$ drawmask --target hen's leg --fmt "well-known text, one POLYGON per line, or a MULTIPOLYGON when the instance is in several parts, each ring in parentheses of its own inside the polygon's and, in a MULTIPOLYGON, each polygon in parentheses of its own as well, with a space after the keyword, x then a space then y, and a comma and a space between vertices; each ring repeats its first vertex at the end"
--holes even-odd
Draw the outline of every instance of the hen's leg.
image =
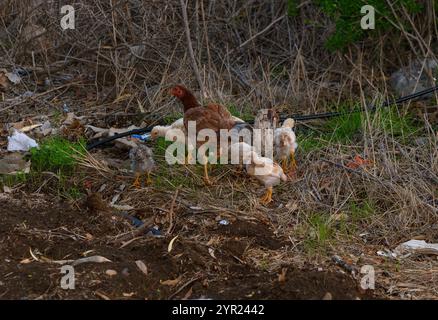
POLYGON ((206 156, 204 156, 204 180, 207 186, 208 185, 212 185, 212 184, 209 178, 208 171, 208 157, 206 156))
POLYGON ((260 200, 261 204, 265 205, 271 202, 272 202, 272 197, 273 189, 272 187, 268 187, 265 194, 260 200))
POLYGON ((138 189, 142 188, 141 187, 140 179, 141 175, 140 173, 136 173, 136 178, 133 183, 133 187, 137 188, 138 189))

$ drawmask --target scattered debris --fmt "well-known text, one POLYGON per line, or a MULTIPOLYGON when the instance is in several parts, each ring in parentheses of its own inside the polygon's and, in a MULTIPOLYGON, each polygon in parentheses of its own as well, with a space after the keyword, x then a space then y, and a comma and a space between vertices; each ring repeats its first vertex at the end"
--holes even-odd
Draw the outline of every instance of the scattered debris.
POLYGON ((34 147, 38 147, 38 145, 36 141, 25 134, 15 129, 14 130, 12 136, 8 137, 8 143, 7 150, 10 151, 27 151, 32 148, 34 147))
POLYGON ((9 87, 9 81, 5 73, 1 69, 0 71, 0 88, 2 91, 6 91, 9 87))
MULTIPOLYGON (((404 96, 424 90, 435 85, 436 77, 438 73, 438 60, 430 58, 422 61, 420 60, 413 61, 408 67, 402 68, 391 75, 390 84, 396 92, 398 96, 404 96)), ((421 97, 425 99, 433 97, 434 93, 430 93, 421 97)))
POLYGON ((287 268, 282 268, 281 272, 278 276, 278 282, 281 283, 285 283, 286 281, 287 268))
MULTIPOLYGON (((141 226, 145 223, 139 219, 125 212, 121 212, 121 215, 131 222, 136 228, 142 227, 141 226)), ((114 205, 111 207, 116 207, 116 205, 114 205)), ((121 205, 120 207, 122 207, 121 205)), ((116 209, 118 209, 117 207, 116 209)))
POLYGON ((323 300, 333 300, 332 294, 329 292, 327 292, 322 299, 323 300))
POLYGON ((13 72, 6 72, 5 75, 9 80, 11 83, 16 84, 17 84, 21 82, 21 78, 17 73, 13 72))
POLYGON ((168 249, 169 254, 172 250, 173 248, 173 245, 175 241, 178 237, 179 236, 176 236, 169 242, 168 249))
POLYGON ((356 155, 353 160, 354 161, 348 162, 346 166, 351 169, 356 169, 360 167, 371 165, 373 163, 369 160, 363 159, 361 156, 357 155, 356 155))
POLYGON ((141 135, 137 134, 131 135, 132 138, 138 139, 142 141, 143 142, 149 140, 151 136, 150 133, 146 133, 141 135))
POLYGON ((159 227, 152 227, 154 228, 150 228, 147 234, 147 235, 151 235, 157 237, 162 237, 162 233, 161 232, 158 228, 159 227))
POLYGON ((146 275, 148 275, 148 269, 146 265, 140 260, 139 260, 135 261, 135 262, 137 266, 140 270, 141 271, 146 275))
POLYGON ((117 275, 117 271, 115 270, 109 269, 105 272, 108 276, 112 277, 116 275, 117 275))
POLYGON ((44 136, 46 136, 52 133, 53 133, 53 129, 49 120, 47 120, 41 125, 40 130, 41 134, 44 136))
POLYGON ((229 221, 225 219, 223 219, 219 221, 220 226, 221 225, 225 225, 223 226, 229 225, 229 221))
POLYGON ((431 255, 438 255, 438 243, 427 243, 426 241, 422 240, 410 240, 401 244, 395 248, 394 252, 397 256, 412 253, 431 255))
POLYGON ((0 159, 0 174, 15 174, 20 172, 29 173, 30 171, 30 161, 28 161, 24 159, 24 155, 16 152, 12 153, 10 153, 3 156, 4 157, 0 159))
MULTIPOLYGON (((92 131, 91 139, 96 139, 104 137, 110 137, 115 135, 116 134, 122 133, 136 129, 137 129, 141 128, 133 125, 132 125, 126 128, 114 128, 112 127, 108 129, 106 128, 101 128, 90 125, 86 125, 85 128, 92 131)), ((130 148, 137 147, 137 143, 135 141, 127 139, 128 138, 120 138, 115 141, 115 145, 119 147, 125 148, 128 147, 130 148)))
POLYGON ((336 255, 335 255, 333 256, 332 257, 332 261, 336 264, 338 265, 347 271, 354 275, 356 274, 356 268, 353 266, 344 261, 342 258, 336 255))
POLYGON ((377 251, 377 255, 388 258, 392 259, 396 259, 397 257, 397 255, 389 250, 385 249, 384 251, 381 250, 377 251))
POLYGON ((112 261, 102 256, 89 256, 91 257, 82 258, 72 261, 71 265, 74 266, 85 263, 99 263, 112 262, 112 261))
POLYGON ((214 257, 212 258, 217 259, 214 253, 216 251, 212 248, 208 248, 208 251, 211 257, 214 257))
POLYGON ((175 286, 181 282, 182 278, 182 276, 180 276, 177 278, 172 280, 168 280, 162 281, 160 279, 160 283, 163 285, 170 286, 175 286))

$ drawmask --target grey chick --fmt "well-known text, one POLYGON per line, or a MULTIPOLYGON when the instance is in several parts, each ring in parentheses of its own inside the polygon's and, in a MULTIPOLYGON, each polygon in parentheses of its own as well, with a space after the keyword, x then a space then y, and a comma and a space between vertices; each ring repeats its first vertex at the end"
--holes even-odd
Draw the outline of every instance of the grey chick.
POLYGON ((152 183, 150 176, 150 172, 155 168, 155 163, 153 159, 153 154, 151 149, 145 145, 141 144, 137 146, 132 148, 129 153, 129 157, 131 161, 131 170, 136 174, 136 178, 133 184, 134 187, 139 188, 141 187, 140 179, 142 175, 146 174, 147 178, 146 182, 148 184, 152 183))

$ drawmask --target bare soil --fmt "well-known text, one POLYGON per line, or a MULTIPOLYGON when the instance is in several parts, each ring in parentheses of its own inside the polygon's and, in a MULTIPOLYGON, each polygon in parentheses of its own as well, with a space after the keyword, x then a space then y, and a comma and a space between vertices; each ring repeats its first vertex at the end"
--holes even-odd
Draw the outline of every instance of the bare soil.
MULTIPOLYGON (((318 271, 313 267, 299 268, 293 265, 283 265, 284 275, 283 279, 277 272, 262 271, 243 261, 244 252, 252 248, 264 250, 277 250, 286 245, 287 241, 274 235, 268 226, 258 223, 237 220, 226 226, 212 224, 210 231, 221 238, 211 255, 206 245, 181 235, 175 240, 172 251, 168 253, 168 245, 172 237, 143 237, 121 248, 120 244, 115 244, 109 239, 129 227, 124 219, 106 214, 93 214, 81 205, 76 207, 67 202, 52 202, 48 196, 33 194, 23 200, 22 195, 2 195, 0 202, 0 213, 2 220, 0 227, 0 299, 127 299, 211 298, 222 299, 321 299, 329 292, 334 299, 360 299, 372 297, 358 290, 356 280, 337 269, 318 271), (60 285, 61 278, 60 265, 47 260, 75 259, 98 254, 112 261, 105 263, 85 263, 75 267, 76 284, 74 290, 63 290, 60 285), (142 260, 149 270, 147 276, 136 267, 136 260, 142 260), (117 274, 109 277, 106 270, 115 270, 117 274), (179 281, 167 282, 179 278, 179 281), (32 254, 39 260, 33 259, 32 254)), ((197 229, 189 232, 196 233, 197 229)))

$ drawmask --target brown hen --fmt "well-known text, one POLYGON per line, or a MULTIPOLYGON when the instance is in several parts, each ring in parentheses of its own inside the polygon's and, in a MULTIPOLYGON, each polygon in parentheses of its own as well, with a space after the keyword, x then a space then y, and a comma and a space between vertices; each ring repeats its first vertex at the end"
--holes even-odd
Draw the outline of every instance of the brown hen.
MULTIPOLYGON (((218 147, 220 141, 219 134, 220 130, 223 129, 231 130, 235 126, 236 122, 230 112, 224 106, 217 104, 209 104, 205 106, 201 106, 194 95, 188 89, 181 85, 177 85, 170 90, 170 94, 178 98, 182 103, 184 107, 184 124, 187 133, 188 129, 188 122, 193 120, 196 124, 196 133, 197 135, 201 129, 210 129, 216 132, 217 136, 218 147)), ((205 161, 204 168, 204 178, 207 183, 211 184, 208 176, 207 165, 207 161, 205 161)), ((199 144, 203 144, 203 142, 198 142, 198 148, 199 144)), ((218 148, 218 153, 220 152, 220 148, 218 148)))

